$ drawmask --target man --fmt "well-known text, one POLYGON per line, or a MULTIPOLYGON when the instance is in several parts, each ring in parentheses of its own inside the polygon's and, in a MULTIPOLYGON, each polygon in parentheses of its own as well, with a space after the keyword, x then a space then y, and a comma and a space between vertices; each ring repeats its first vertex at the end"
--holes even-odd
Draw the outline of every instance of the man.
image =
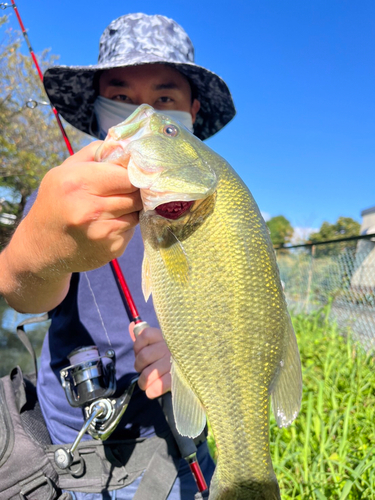
MULTIPOLYGON (((111 437, 127 442, 166 434, 168 427, 156 398, 170 390, 170 354, 161 334, 151 301, 145 304, 141 290, 141 266, 143 250, 140 234, 136 228, 142 204, 138 190, 130 184, 126 169, 114 163, 96 163, 93 158, 100 142, 94 142, 66 160, 63 164, 49 171, 42 181, 38 192, 30 201, 27 214, 15 232, 9 244, 0 256, 0 292, 12 307, 21 312, 36 313, 50 311, 51 325, 43 346, 38 381, 38 396, 53 444, 73 443, 83 424, 82 410, 69 406, 60 384, 59 371, 69 364, 69 354, 78 347, 96 345, 102 355, 110 347, 116 354, 117 395, 121 394, 134 375, 134 369, 140 373, 139 385, 121 422, 111 437), (152 326, 143 330, 134 343, 127 332, 126 315, 108 262, 118 258, 141 315, 152 326)), ((108 128, 124 120, 143 102, 180 121, 202 139, 209 137, 225 125, 236 114, 228 87, 217 75, 193 63, 194 50, 190 40, 182 28, 172 20, 158 15, 131 14, 112 21, 101 37, 98 65, 88 67, 53 67, 45 72, 44 83, 51 102, 66 120, 81 130, 101 139, 105 138, 108 128)), ((197 487, 183 461, 168 499, 193 498, 197 487)), ((132 477, 108 488, 116 490, 110 498, 132 499, 141 481, 142 469, 132 477)), ((109 498, 105 487, 86 489, 73 480, 69 489, 76 500, 109 498)), ((213 465, 204 442, 199 447, 200 462, 207 481, 213 473, 213 465)))

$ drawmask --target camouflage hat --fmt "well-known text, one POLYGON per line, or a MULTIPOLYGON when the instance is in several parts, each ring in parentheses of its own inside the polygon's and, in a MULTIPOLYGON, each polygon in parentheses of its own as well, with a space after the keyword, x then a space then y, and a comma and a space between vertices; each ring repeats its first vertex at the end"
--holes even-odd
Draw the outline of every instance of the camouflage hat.
POLYGON ((98 64, 87 66, 55 66, 47 69, 44 75, 44 86, 52 104, 66 121, 85 133, 96 135, 93 104, 98 94, 94 84, 95 75, 99 70, 147 64, 164 63, 174 68, 188 78, 195 88, 201 107, 194 125, 194 133, 202 140, 212 136, 231 120, 236 112, 230 92, 224 81, 214 73, 194 63, 194 48, 186 32, 173 20, 161 15, 147 15, 139 12, 120 17, 112 22, 105 30, 100 39, 98 64))

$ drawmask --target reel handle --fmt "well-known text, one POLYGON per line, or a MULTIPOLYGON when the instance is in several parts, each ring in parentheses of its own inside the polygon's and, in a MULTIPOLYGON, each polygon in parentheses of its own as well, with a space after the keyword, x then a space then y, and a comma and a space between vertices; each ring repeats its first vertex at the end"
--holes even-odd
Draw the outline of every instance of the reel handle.
POLYGON ((74 453, 79 443, 89 427, 95 419, 107 411, 107 408, 103 404, 99 402, 93 407, 92 412, 90 416, 84 424, 71 447, 67 449, 63 447, 59 448, 55 451, 54 458, 56 465, 61 469, 65 469, 71 466, 73 462, 74 458, 74 453))

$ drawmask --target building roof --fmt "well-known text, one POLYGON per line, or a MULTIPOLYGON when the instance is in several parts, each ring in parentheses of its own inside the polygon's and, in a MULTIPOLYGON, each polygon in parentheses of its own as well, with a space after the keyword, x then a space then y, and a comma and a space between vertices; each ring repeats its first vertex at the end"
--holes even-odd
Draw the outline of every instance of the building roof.
POLYGON ((367 209, 366 209, 361 212, 361 216, 363 217, 365 215, 372 214, 370 213, 375 213, 375 206, 372 207, 367 209))

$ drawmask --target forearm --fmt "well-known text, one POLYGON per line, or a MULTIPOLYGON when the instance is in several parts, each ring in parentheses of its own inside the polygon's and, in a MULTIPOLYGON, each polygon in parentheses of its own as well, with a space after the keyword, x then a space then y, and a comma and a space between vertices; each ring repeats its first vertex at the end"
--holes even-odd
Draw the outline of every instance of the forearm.
POLYGON ((68 159, 61 165, 50 170, 44 177, 40 185, 37 197, 26 217, 22 221, 16 230, 9 244, 0 256, 0 293, 13 308, 21 312, 35 313, 48 311, 57 306, 64 298, 68 291, 72 272, 84 272, 101 267, 122 254, 131 238, 139 218, 138 213, 142 208, 142 203, 138 189, 131 185, 126 168, 110 162, 94 162, 94 155, 98 147, 98 143, 92 143, 68 159))
POLYGON ((22 313, 39 313, 49 311, 58 305, 65 297, 69 288, 71 273, 63 271, 57 267, 47 253, 40 248, 35 238, 30 238, 27 229, 27 223, 25 219, 17 229, 8 245, 0 255, 0 293, 11 307, 22 313))

